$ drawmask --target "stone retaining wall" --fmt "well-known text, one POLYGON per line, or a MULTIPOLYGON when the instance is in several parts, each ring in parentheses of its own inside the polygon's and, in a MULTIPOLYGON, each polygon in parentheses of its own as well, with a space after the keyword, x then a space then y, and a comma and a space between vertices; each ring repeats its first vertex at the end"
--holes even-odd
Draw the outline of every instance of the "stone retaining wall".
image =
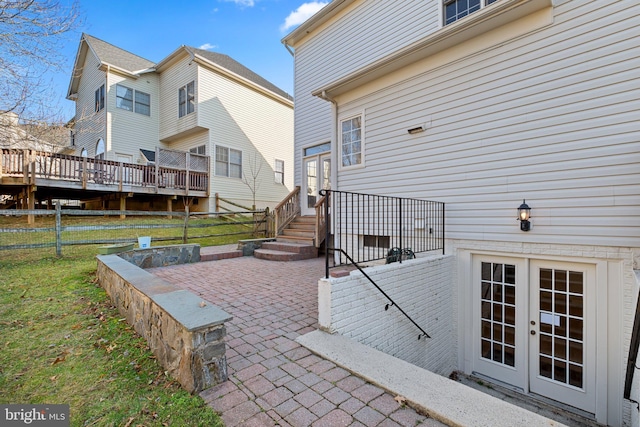
POLYGON ((231 316, 217 307, 193 294, 145 271, 137 265, 148 267, 164 265, 168 262, 174 263, 191 262, 199 258, 199 245, 177 245, 173 247, 156 247, 131 251, 120 255, 97 255, 97 275, 100 285, 106 290, 114 304, 138 334, 145 338, 160 364, 189 392, 196 393, 227 380, 228 376, 225 350, 226 322, 232 320, 231 316))

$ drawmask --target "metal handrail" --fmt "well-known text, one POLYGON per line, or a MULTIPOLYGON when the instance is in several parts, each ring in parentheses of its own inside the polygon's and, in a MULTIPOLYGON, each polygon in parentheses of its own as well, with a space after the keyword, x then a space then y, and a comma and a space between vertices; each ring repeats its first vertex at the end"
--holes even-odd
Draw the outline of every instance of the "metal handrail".
MULTIPOLYGON (((401 307, 397 305, 391 297, 384 292, 366 272, 351 258, 347 252, 342 249, 334 248, 326 248, 327 252, 331 251, 336 253, 336 251, 341 252, 362 274, 391 302, 390 306, 389 304, 385 305, 385 311, 394 306, 398 308, 402 314, 414 324, 421 332, 418 337, 419 341, 423 335, 427 338, 431 338, 424 329, 417 324, 401 307)), ((329 270, 327 264, 326 271, 326 278, 330 277, 329 276, 329 270)))

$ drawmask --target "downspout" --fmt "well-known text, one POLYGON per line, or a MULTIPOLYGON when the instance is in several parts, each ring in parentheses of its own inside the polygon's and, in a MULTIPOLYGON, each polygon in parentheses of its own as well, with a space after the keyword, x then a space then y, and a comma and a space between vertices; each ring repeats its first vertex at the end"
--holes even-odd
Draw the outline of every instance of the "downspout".
POLYGON ((291 48, 286 42, 283 42, 283 44, 287 50, 291 55, 293 57, 295 57, 295 52, 291 48))
POLYGON ((109 138, 109 128, 110 130, 109 121, 108 96, 109 82, 110 65, 107 64, 107 67, 105 79, 105 105, 104 109, 105 119, 105 139, 106 143, 105 150, 105 160, 107 160, 108 153, 109 153, 112 146, 111 142, 109 138))

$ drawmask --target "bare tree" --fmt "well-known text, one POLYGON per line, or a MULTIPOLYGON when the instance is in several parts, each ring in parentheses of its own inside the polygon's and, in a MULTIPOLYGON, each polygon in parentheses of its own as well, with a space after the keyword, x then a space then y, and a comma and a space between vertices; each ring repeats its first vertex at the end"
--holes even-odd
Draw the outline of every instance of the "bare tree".
POLYGON ((60 109, 56 104, 50 73, 60 71, 66 63, 62 48, 66 36, 80 25, 79 10, 77 1, 69 5, 57 0, 0 0, 0 111, 17 113, 22 120, 37 121, 51 123, 62 123, 66 121, 58 117, 60 109))
POLYGON ((263 164, 261 156, 260 157, 257 152, 254 156, 249 155, 249 174, 247 174, 244 169, 242 173, 243 176, 242 181, 249 189, 252 195, 252 209, 255 210, 256 208, 256 195, 260 186, 259 176, 262 169, 263 164))

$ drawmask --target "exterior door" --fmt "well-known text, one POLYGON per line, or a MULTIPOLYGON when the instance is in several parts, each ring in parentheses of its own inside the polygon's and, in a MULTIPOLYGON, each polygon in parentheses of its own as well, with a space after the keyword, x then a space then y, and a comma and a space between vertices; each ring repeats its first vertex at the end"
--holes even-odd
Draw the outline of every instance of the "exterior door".
POLYGON ((595 414, 596 397, 595 388, 596 356, 595 267, 590 265, 559 263, 533 260, 531 264, 531 273, 530 366, 530 391, 584 410, 595 414))
POLYGON ((304 181, 305 187, 301 196, 301 210, 303 215, 315 215, 315 205, 320 198, 319 190, 326 189, 330 189, 331 164, 330 153, 324 153, 324 154, 308 157, 304 159, 304 181))
POLYGON ((593 265, 489 256, 477 256, 473 262, 474 328, 473 339, 474 371, 526 393, 533 393, 595 414, 596 406, 596 338, 595 269, 593 265))

